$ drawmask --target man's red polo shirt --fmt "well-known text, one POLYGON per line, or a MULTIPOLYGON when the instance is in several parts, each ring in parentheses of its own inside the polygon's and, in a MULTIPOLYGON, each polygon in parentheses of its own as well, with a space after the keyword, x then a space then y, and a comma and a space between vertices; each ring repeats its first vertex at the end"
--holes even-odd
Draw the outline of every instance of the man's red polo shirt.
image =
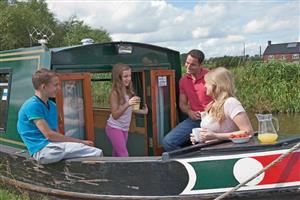
POLYGON ((206 88, 203 86, 205 85, 204 76, 208 71, 208 69, 204 68, 203 67, 200 74, 197 78, 194 83, 190 74, 187 74, 182 77, 179 82, 179 88, 180 94, 182 94, 186 95, 190 106, 192 111, 204 111, 204 110, 206 106, 212 99, 212 98, 206 95, 206 88))

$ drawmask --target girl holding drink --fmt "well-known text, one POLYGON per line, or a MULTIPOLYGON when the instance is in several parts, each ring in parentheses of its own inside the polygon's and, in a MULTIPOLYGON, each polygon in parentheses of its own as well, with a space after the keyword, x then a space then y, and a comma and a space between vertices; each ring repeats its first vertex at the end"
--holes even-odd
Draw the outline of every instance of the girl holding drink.
POLYGON ((106 134, 111 142, 113 147, 112 156, 123 157, 128 157, 127 143, 129 126, 130 126, 132 112, 140 114, 148 114, 148 109, 146 103, 142 109, 133 109, 133 105, 140 103, 140 98, 134 95, 131 77, 131 70, 129 66, 125 64, 116 64, 112 70, 112 87, 109 98, 110 109, 111 113, 106 126, 106 134))

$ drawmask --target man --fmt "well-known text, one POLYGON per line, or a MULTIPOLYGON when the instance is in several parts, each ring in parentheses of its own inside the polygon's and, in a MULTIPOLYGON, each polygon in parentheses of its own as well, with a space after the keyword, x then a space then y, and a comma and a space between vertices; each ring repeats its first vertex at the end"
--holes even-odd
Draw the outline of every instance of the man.
POLYGON ((166 135, 163 141, 163 146, 166 151, 170 151, 178 149, 183 145, 187 143, 190 139, 190 134, 193 128, 200 127, 201 117, 200 112, 203 112, 207 104, 212 100, 211 97, 207 96, 205 87, 204 76, 208 71, 207 69, 203 68, 203 64, 205 56, 203 52, 199 50, 194 49, 189 52, 185 63, 186 71, 186 75, 181 78, 179 82, 179 106, 182 112, 186 113, 189 117, 180 123, 166 135))
POLYGON ((59 88, 59 82, 58 78, 54 72, 46 69, 40 69, 33 74, 32 81, 35 91, 35 95, 27 100, 22 106, 19 111, 18 118, 17 129, 31 156, 41 164, 45 164, 57 162, 63 159, 78 157, 97 156, 102 156, 102 150, 94 147, 92 141, 78 139, 65 136, 57 132, 57 115, 56 104, 48 98, 54 98, 59 88))

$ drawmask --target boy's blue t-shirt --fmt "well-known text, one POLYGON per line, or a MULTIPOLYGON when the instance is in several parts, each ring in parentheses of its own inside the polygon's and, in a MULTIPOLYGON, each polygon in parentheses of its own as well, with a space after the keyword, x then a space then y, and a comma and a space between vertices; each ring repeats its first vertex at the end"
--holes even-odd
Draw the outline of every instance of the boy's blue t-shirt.
POLYGON ((44 119, 47 123, 50 129, 57 131, 57 115, 56 104, 52 101, 48 99, 48 107, 38 96, 33 96, 24 103, 21 107, 19 111, 18 116, 17 129, 31 156, 35 153, 39 151, 51 142, 42 134, 42 133, 37 127, 33 121, 33 120, 38 119, 44 119))

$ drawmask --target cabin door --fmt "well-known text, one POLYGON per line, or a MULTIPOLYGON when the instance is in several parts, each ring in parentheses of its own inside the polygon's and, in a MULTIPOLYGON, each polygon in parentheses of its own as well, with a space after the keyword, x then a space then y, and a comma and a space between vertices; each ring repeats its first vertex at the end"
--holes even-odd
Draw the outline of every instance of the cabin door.
POLYGON ((61 89, 58 93, 56 99, 58 109, 58 113, 59 131, 67 136, 94 141, 93 113, 92 110, 91 81, 90 73, 58 73, 60 87, 61 89))
POLYGON ((150 70, 151 84, 151 100, 152 114, 153 142, 148 143, 153 144, 154 155, 161 155, 163 151, 162 141, 164 137, 170 130, 176 126, 176 107, 175 84, 175 70, 150 70))

